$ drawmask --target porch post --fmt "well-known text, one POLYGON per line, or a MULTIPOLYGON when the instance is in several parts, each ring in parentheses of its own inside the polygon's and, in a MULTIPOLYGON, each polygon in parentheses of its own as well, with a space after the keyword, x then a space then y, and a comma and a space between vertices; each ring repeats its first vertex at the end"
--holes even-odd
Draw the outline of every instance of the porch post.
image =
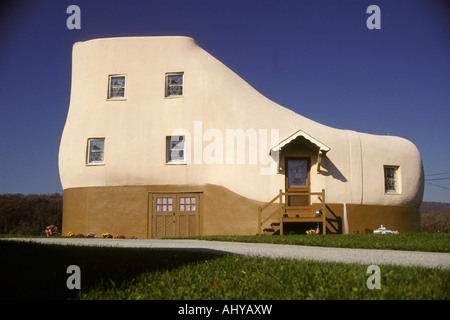
POLYGON ((258 235, 261 235, 261 227, 262 211, 262 207, 259 207, 258 210, 258 235))
POLYGON ((326 204, 325 193, 325 189, 322 189, 322 201, 323 209, 322 207, 323 223, 323 227, 322 225, 323 231, 323 235, 326 235, 326 204))
POLYGON ((280 212, 279 215, 280 215, 279 219, 280 223, 280 235, 283 235, 283 215, 284 209, 283 198, 282 200, 283 194, 282 189, 279 190, 280 210, 279 208, 280 212))

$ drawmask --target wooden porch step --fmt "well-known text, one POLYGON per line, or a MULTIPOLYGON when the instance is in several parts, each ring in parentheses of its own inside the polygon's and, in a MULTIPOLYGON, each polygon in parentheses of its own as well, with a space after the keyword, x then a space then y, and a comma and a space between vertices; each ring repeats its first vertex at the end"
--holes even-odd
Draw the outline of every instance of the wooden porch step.
POLYGON ((323 234, 326 234, 327 212, 327 208, 325 198, 325 188, 320 192, 284 192, 280 189, 278 195, 264 205, 258 208, 258 234, 273 234, 277 233, 283 235, 283 223, 304 223, 313 222, 322 223, 323 234), (298 203, 298 205, 289 205, 289 196, 295 196, 298 195, 305 196, 318 195, 318 198, 321 202, 321 204, 311 203, 308 205, 301 205, 304 203, 298 203), (273 204, 275 204, 278 200, 278 209, 267 214, 264 218, 263 211, 273 204), (278 216, 277 222, 273 222, 269 227, 267 227, 262 230, 263 226, 266 226, 269 221, 276 218, 278 216), (315 217, 314 215, 320 207, 320 211, 323 216, 315 217))
POLYGON ((278 232, 279 234, 280 228, 280 223, 278 222, 272 222, 270 228, 265 228, 263 229, 263 233, 268 235, 272 235, 278 232))

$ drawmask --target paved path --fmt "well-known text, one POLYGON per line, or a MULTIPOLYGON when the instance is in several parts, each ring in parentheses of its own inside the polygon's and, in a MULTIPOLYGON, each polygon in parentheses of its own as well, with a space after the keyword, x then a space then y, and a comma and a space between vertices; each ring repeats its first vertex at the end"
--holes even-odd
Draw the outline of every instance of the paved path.
POLYGON ((412 251, 357 249, 286 245, 254 243, 230 242, 214 241, 192 240, 185 240, 121 239, 104 239, 50 238, 7 238, 1 240, 30 241, 38 243, 72 245, 99 246, 141 248, 167 248, 189 250, 211 250, 226 253, 254 256, 262 256, 274 258, 285 258, 350 263, 357 263, 367 265, 376 264, 380 265, 387 264, 405 266, 420 266, 430 268, 437 268, 450 269, 450 253, 441 253, 412 251))

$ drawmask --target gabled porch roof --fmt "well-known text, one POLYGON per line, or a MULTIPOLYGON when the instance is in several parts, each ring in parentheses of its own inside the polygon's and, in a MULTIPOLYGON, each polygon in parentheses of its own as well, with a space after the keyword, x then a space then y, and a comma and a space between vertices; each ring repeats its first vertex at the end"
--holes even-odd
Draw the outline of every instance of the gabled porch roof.
POLYGON ((282 141, 277 145, 272 148, 271 149, 269 153, 276 152, 280 151, 283 147, 287 145, 299 137, 303 137, 304 138, 319 148, 320 153, 324 154, 330 150, 330 148, 305 132, 301 130, 298 130, 298 131, 282 141))

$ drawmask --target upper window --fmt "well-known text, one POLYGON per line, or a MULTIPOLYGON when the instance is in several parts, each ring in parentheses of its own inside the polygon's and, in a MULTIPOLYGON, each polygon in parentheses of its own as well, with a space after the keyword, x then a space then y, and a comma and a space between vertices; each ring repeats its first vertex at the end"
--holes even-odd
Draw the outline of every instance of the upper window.
POLYGON ((393 166, 384 166, 384 173, 385 189, 385 193, 400 193, 399 176, 399 167, 393 166))
POLYGON ((108 95, 108 99, 125 99, 125 75, 111 75, 109 76, 108 95))
POLYGON ((166 75, 165 97, 179 97, 183 95, 183 73, 171 73, 166 75))
POLYGON ((166 138, 167 152, 166 163, 185 163, 185 156, 184 152, 185 140, 184 136, 170 136, 166 138))
POLYGON ((88 139, 88 149, 87 160, 87 164, 104 164, 104 149, 105 139, 103 138, 99 138, 97 139, 88 139))

